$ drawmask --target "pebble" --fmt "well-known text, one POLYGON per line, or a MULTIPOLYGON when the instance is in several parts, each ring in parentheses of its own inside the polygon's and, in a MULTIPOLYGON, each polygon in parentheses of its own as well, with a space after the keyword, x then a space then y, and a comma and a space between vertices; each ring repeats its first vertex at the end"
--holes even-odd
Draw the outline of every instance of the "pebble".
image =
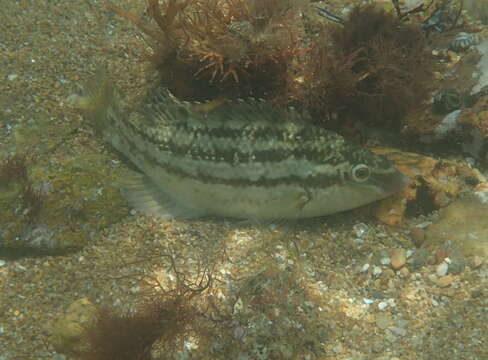
POLYGON ((353 230, 358 238, 361 238, 369 229, 367 225, 363 223, 358 223, 353 226, 353 230))
POLYGON ((342 353, 344 350, 343 346, 340 344, 338 344, 334 346, 333 349, 334 352, 340 354, 338 353, 342 353))
POLYGON ((410 231, 410 237, 412 241, 415 246, 420 247, 423 243, 425 239, 425 231, 423 228, 417 227, 413 227, 410 231))
POLYGON ((370 266, 370 265, 371 264, 367 263, 365 264, 361 267, 360 272, 363 273, 367 272, 370 266))
POLYGON ((402 268, 405 264, 407 259, 407 257, 405 249, 401 248, 394 248, 396 249, 392 249, 390 256, 391 266, 394 270, 398 270, 402 268))
POLYGON ((408 277, 410 274, 410 272, 407 267, 402 267, 399 272, 402 277, 408 277))
POLYGON ((437 250, 435 254, 436 259, 436 263, 438 263, 438 264, 442 262, 447 258, 449 254, 449 250, 444 248, 437 250))
POLYGON ((408 333, 407 332, 404 328, 398 327, 390 327, 389 330, 393 332, 395 334, 399 336, 404 336, 408 333))
POLYGON ((392 325, 393 321, 391 317, 388 314, 380 313, 376 315, 376 324, 379 328, 384 330, 385 329, 392 325))
POLYGON ((434 281, 438 286, 442 288, 450 286, 455 280, 457 277, 454 275, 450 274, 445 276, 444 276, 434 281))
POLYGON ((430 256, 430 252, 425 249, 422 248, 417 250, 415 254, 413 256, 410 265, 412 271, 416 271, 420 269, 428 263, 428 260, 430 256))
POLYGON ((453 274, 455 275, 459 274, 463 272, 465 268, 465 264, 464 260, 460 257, 456 256, 455 257, 451 257, 451 261, 449 264, 449 274, 453 274))
POLYGON ((382 274, 383 270, 378 266, 374 266, 372 273, 373 276, 376 277, 377 277, 382 274))
POLYGON ((470 260, 469 264, 473 269, 477 269, 478 268, 483 264, 483 260, 480 256, 474 255, 474 256, 470 258, 470 260))
POLYGON ((436 272, 437 276, 442 277, 448 274, 449 265, 445 262, 440 263, 442 264, 437 265, 436 270, 436 272))
POLYGON ((6 265, 6 261, 0 259, 0 267, 2 267, 6 265))

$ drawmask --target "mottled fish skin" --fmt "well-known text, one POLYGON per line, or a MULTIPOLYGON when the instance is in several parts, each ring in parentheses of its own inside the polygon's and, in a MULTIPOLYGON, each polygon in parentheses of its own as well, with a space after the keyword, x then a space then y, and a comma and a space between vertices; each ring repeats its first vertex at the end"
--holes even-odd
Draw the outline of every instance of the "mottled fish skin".
POLYGON ((123 113, 114 90, 105 82, 95 95, 91 112, 95 120, 95 126, 107 142, 124 155, 144 174, 127 180, 128 198, 135 207, 146 212, 187 218, 207 215, 259 220, 308 218, 344 211, 384 198, 401 189, 406 183, 407 178, 395 169, 386 158, 349 142, 336 133, 311 125, 297 111, 277 109, 260 101, 226 103, 207 114, 193 111, 192 104, 178 101, 164 88, 154 89, 148 97, 142 110, 127 116, 123 113))

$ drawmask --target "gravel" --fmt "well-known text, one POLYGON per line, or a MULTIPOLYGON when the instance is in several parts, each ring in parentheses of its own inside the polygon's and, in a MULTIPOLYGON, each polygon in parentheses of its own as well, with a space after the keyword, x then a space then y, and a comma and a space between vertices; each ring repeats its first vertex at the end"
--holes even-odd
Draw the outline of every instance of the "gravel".
MULTIPOLYGON (((211 258, 225 246, 227 261, 216 262, 218 283, 224 293, 227 285, 267 259, 301 269, 306 275, 306 284, 319 304, 329 331, 323 346, 328 359, 443 359, 488 360, 488 298, 488 270, 485 259, 474 268, 467 265, 440 286, 435 281, 446 272, 427 261, 427 254, 417 251, 413 256, 414 267, 407 261, 408 277, 392 271, 388 255, 375 261, 375 254, 387 254, 393 249, 403 248, 402 253, 416 246, 412 243, 405 245, 400 238, 408 238, 408 231, 388 229, 368 218, 368 211, 360 210, 285 227, 242 226, 220 221, 164 222, 136 215, 94 234, 92 243, 81 251, 70 256, 0 259, 0 360, 65 359, 48 344, 49 327, 76 299, 87 298, 95 304, 112 306, 121 310, 132 310, 141 300, 141 284, 133 274, 142 272, 133 261, 151 255, 157 239, 163 239, 187 252, 189 258, 205 255, 211 258)), ((134 27, 104 9, 101 1, 41 0, 3 1, 0 17, 0 68, 0 88, 0 153, 28 150, 37 152, 39 167, 54 162, 55 157, 47 143, 58 142, 55 152, 76 158, 76 151, 70 151, 83 140, 84 151, 99 151, 104 147, 95 136, 82 136, 72 130, 80 128, 92 135, 77 112, 66 106, 65 99, 79 92, 85 81, 101 64, 105 64, 121 91, 121 96, 130 104, 142 79, 143 64, 137 61, 139 52, 144 46, 134 27), (38 121, 46 118, 50 126, 67 126, 66 136, 61 139, 35 138, 19 141, 16 128, 38 121)), ((122 0, 118 2, 122 8, 135 8, 134 1, 122 0)))

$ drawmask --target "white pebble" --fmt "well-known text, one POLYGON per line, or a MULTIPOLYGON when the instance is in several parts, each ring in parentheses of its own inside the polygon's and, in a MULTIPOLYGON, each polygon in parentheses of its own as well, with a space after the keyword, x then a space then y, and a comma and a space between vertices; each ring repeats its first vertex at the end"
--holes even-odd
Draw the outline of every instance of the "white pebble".
POLYGON ((368 227, 366 224, 362 223, 358 223, 353 226, 353 229, 357 237, 361 237, 368 231, 368 227))
POLYGON ((378 309, 380 310, 384 310, 388 307, 388 303, 383 301, 378 304, 378 309))
POLYGON ((372 274, 376 277, 382 274, 383 270, 378 266, 374 266, 372 274))
POLYGON ((437 266, 436 271, 437 276, 442 277, 446 275, 447 275, 448 269, 448 264, 445 262, 443 262, 437 266))
POLYGON ((360 272, 362 273, 367 272, 370 266, 370 265, 371 264, 367 263, 365 264, 364 264, 361 268, 360 272))

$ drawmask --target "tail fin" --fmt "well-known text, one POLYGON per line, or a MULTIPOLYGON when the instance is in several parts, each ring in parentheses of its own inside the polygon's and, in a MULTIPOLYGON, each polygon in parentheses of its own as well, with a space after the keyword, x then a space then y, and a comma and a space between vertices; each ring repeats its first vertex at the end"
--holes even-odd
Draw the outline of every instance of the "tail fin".
POLYGON ((115 88, 106 73, 103 69, 98 69, 94 77, 89 80, 84 90, 84 95, 71 95, 68 99, 69 103, 76 108, 85 111, 91 119, 96 130, 101 134, 108 128, 111 122, 111 119, 119 117, 121 114, 121 107, 115 88))

